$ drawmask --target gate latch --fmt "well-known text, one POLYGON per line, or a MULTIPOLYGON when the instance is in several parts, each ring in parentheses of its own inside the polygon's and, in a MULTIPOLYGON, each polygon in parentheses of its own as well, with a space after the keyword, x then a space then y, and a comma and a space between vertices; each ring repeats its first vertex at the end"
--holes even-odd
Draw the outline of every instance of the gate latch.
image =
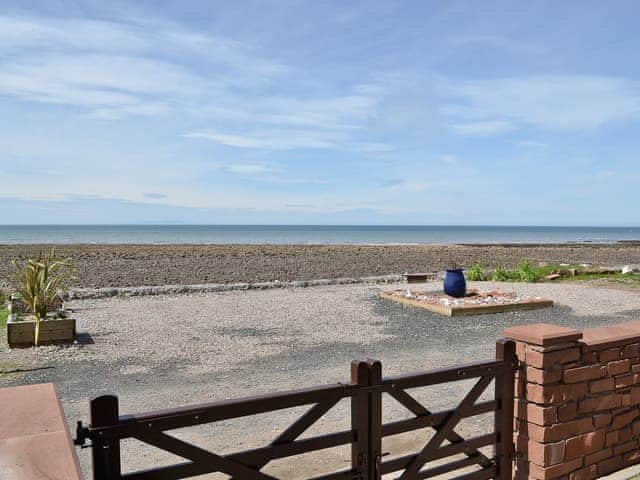
POLYGON ((88 436, 89 429, 83 425, 82 421, 78 421, 76 428, 76 436, 73 440, 74 445, 78 446, 81 448, 90 448, 94 445, 85 445, 86 441, 89 437, 88 436))

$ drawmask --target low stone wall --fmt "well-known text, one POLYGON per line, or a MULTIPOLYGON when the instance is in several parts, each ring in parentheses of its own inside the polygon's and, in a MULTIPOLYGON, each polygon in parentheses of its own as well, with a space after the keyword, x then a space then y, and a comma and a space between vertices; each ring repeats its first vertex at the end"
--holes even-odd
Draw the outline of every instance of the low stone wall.
MULTIPOLYGON (((80 288, 71 289, 66 299, 80 299, 103 298, 118 296, 138 296, 176 294, 207 293, 248 290, 259 290, 279 288, 300 288, 317 286, 363 284, 377 284, 396 283, 404 280, 406 276, 399 274, 390 275, 350 278, 320 279, 291 281, 282 282, 278 281, 249 283, 219 283, 184 285, 169 285, 130 287, 80 288)), ((437 273, 431 274, 433 280, 437 279, 437 273)))
POLYGON ((515 388, 515 439, 517 455, 514 478, 542 480, 584 480, 594 479, 640 462, 640 321, 611 326, 579 330, 543 324, 521 326, 505 329, 505 336, 516 341, 516 351, 519 363, 515 388))

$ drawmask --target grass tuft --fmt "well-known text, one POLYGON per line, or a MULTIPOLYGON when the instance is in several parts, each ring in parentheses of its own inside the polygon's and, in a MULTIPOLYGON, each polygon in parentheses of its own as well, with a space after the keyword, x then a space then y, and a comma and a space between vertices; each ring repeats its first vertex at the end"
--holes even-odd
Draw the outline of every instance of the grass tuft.
POLYGON ((9 313, 9 312, 8 308, 1 308, 0 311, 0 329, 4 329, 6 328, 6 324, 9 313))
POLYGON ((519 281, 520 277, 517 272, 512 270, 508 270, 501 266, 498 266, 494 271, 492 277, 492 281, 497 282, 515 281, 519 281))
POLYGON ((465 275, 467 280, 472 281, 483 281, 487 280, 485 273, 485 268, 481 263, 477 262, 465 271, 465 275))
MULTIPOLYGON (((640 273, 631 273, 625 274, 612 272, 611 270, 605 270, 601 272, 585 270, 584 267, 565 265, 551 265, 535 266, 530 260, 522 259, 516 269, 507 269, 502 266, 498 266, 494 271, 491 280, 498 282, 524 282, 531 283, 544 281, 545 277, 552 273, 560 273, 562 276, 554 281, 601 281, 607 283, 622 284, 634 287, 640 287, 640 273)), ((467 271, 476 274, 476 267, 483 267, 477 263, 467 271)), ((467 278, 472 279, 468 274, 467 278)))

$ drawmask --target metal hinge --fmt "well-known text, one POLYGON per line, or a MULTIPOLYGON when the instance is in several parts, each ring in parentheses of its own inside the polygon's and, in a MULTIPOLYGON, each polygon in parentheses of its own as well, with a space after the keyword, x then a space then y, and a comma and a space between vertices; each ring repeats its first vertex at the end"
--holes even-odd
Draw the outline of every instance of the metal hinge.
POLYGON ((89 429, 83 425, 82 421, 78 421, 76 428, 76 436, 73 440, 74 445, 78 446, 81 448, 90 448, 94 446, 91 444, 85 446, 86 441, 89 437, 88 436, 89 429))

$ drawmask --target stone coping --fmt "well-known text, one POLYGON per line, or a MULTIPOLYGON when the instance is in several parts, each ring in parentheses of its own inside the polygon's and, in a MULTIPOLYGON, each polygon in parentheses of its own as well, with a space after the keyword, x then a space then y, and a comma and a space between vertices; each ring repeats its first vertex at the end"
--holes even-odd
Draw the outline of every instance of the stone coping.
POLYGON ((640 342, 640 321, 629 322, 599 327, 587 329, 583 329, 583 342, 586 350, 598 350, 623 343, 627 343, 640 342))
POLYGON ((574 342, 582 338, 583 334, 578 330, 570 328, 543 323, 538 323, 505 328, 504 335, 506 338, 522 342, 542 346, 548 346, 565 343, 574 342))
POLYGON ((579 330, 545 323, 532 324, 509 327, 504 330, 504 336, 509 339, 521 342, 544 347, 575 342, 579 342, 585 350, 599 350, 620 344, 640 342, 640 321, 629 322, 579 330))
POLYGON ((64 412, 54 385, 49 383, 14 387, 0 388, 0 467, 0 479, 5 480, 41 480, 45 478, 52 480, 82 480, 82 474, 65 418, 64 412))
MULTIPOLYGON (((400 274, 378 276, 358 277, 353 278, 347 277, 342 278, 263 282, 249 283, 217 283, 201 284, 145 286, 133 287, 74 288, 69 291, 68 300, 83 299, 94 299, 118 296, 137 296, 183 294, 206 293, 211 293, 233 291, 258 290, 284 288, 301 288, 323 286, 360 284, 380 284, 399 283, 405 281, 405 276, 400 274)), ((433 278, 437 277, 437 273, 433 273, 433 278)))

